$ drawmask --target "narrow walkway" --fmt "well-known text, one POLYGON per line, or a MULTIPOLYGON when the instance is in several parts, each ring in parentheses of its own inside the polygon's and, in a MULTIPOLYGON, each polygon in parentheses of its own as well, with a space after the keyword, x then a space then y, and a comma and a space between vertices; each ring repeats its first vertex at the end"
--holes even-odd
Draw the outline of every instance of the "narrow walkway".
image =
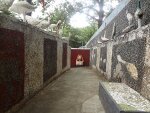
POLYGON ((99 100, 98 93, 98 88, 99 82, 101 78, 92 70, 89 68, 74 68, 70 70, 62 75, 61 77, 51 84, 50 84, 45 88, 38 94, 27 103, 24 107, 24 108, 19 111, 19 113, 105 113, 101 104, 99 100))

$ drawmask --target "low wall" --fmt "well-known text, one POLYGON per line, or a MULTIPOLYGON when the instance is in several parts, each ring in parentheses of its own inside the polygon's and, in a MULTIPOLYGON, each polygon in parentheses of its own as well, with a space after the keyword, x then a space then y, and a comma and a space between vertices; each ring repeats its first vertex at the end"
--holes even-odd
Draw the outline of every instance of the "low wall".
POLYGON ((5 105, 6 109, 1 109, 0 113, 1 112, 14 112, 21 107, 22 103, 23 104, 31 97, 35 94, 42 88, 46 85, 51 81, 57 77, 62 73, 70 68, 70 55, 71 49, 69 45, 68 41, 60 39, 57 35, 47 33, 41 30, 26 23, 21 22, 15 19, 2 14, 0 14, 0 49, 0 58, 4 58, 0 61, 0 90, 2 90, 0 97, 0 108, 4 108, 5 105), (18 85, 22 84, 20 88, 16 88, 18 83, 18 85), (3 107, 2 105, 1 100, 3 99, 4 105, 3 107), (7 93, 6 95, 7 91, 11 92, 8 96, 7 93), (10 104, 9 105, 9 101, 15 101, 10 104), (7 61, 8 63, 10 67, 9 68, 7 64, 6 65, 7 61), (17 95, 16 95, 18 91, 20 95, 17 95), (11 84, 17 84, 12 86, 11 84), (20 97, 16 99, 16 96, 20 97), (9 41, 9 39, 11 40, 13 41, 9 41), (7 69, 4 71, 2 70, 7 69), (12 69, 13 71, 10 70, 12 69))

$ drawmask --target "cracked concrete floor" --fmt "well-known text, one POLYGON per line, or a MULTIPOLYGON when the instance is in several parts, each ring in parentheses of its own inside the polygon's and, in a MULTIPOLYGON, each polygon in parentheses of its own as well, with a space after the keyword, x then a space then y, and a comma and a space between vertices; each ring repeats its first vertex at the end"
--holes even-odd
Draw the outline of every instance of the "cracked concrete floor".
POLYGON ((96 72, 95 72, 89 68, 72 68, 72 69, 63 74, 63 75, 53 82, 46 87, 39 93, 28 102, 25 105, 18 113, 105 113, 98 96, 98 91, 99 81, 103 79, 104 81, 104 79, 96 74, 96 72))

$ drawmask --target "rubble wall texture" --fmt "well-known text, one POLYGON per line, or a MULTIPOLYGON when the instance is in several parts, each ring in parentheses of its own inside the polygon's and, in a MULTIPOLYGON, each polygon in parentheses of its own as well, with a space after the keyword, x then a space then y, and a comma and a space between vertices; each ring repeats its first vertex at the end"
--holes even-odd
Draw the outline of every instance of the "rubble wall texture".
MULTIPOLYGON (((1 14, 0 15, 0 28, 4 29, 13 30, 14 30, 18 32, 22 32, 24 35, 24 51, 25 49, 24 56, 24 63, 25 67, 24 70, 25 74, 24 79, 24 99, 22 99, 22 101, 18 103, 14 106, 8 111, 12 112, 16 110, 26 101, 36 93, 44 86, 65 71, 70 68, 70 49, 68 42, 68 41, 60 39, 57 35, 53 34, 50 34, 41 30, 26 23, 24 23, 11 17, 1 14), (67 45, 67 57, 69 60, 67 60, 67 65, 63 70, 62 67, 62 54, 63 56, 62 50, 63 52, 62 47, 63 43, 66 43, 67 45), (54 72, 50 71, 46 71, 45 68, 46 64, 49 66, 47 67, 54 66, 52 68, 56 71, 54 72), (49 41, 56 42, 54 45, 55 45, 55 49, 53 49, 52 45, 49 45, 49 41), (45 73, 48 72, 47 75, 49 77, 45 77, 45 80, 44 79, 44 73, 45 73), (51 62, 55 63, 52 66, 52 63, 51 62), (46 81, 45 84, 43 81, 46 81), (46 57, 47 59, 43 59, 46 57), (50 57, 51 60, 49 60, 50 57), (46 46, 45 44, 46 42, 46 46)), ((46 70, 53 70, 50 68, 46 70)))
POLYGON ((150 100, 150 26, 147 27, 149 28, 147 28, 143 31, 144 30, 139 31, 139 35, 140 33, 143 34, 139 36, 147 37, 146 38, 146 45, 145 52, 144 67, 144 72, 142 81, 141 94, 143 95, 150 100))
POLYGON ((95 47, 91 49, 90 54, 90 60, 92 66, 93 64, 94 68, 97 64, 97 47, 95 47))
POLYGON ((24 55, 24 35, 22 32, 14 31, 16 30, 11 30, 0 28, 0 93, 0 113, 2 113, 6 111, 11 107, 22 100, 24 96, 24 79, 25 75, 24 68, 25 70, 24 55))
MULTIPOLYGON (((145 44, 145 39, 135 39, 135 40, 128 42, 122 44, 116 45, 113 46, 112 63, 112 79, 114 80, 120 76, 122 76, 118 78, 124 79, 123 81, 131 87, 138 91, 140 91, 141 87, 142 80, 144 71, 143 66, 144 68, 144 60, 145 44), (131 70, 133 71, 137 71, 132 73, 129 71, 128 67, 128 64, 119 63, 117 57, 117 55, 120 55, 122 59, 128 63, 133 64, 133 66, 135 66, 137 70, 131 70), (136 76, 136 72, 138 74, 138 79, 135 80, 132 76, 136 76), (116 66, 121 65, 121 67, 120 69, 116 66), (121 71, 122 73, 122 75, 118 72, 121 71)), ((132 65, 129 68, 134 68, 132 65)))
POLYGON ((63 43, 63 47, 62 58, 62 68, 65 68, 67 65, 67 43, 63 43))
MULTIPOLYGON (((132 14, 134 16, 135 13, 136 12, 137 4, 138 0, 122 0, 118 6, 114 10, 104 21, 102 25, 99 29, 93 36, 89 41, 86 46, 89 47, 93 47, 91 46, 97 44, 97 40, 102 36, 104 36, 105 31, 106 33, 106 38, 111 39, 113 28, 114 22, 116 25, 116 36, 122 35, 123 34, 122 31, 129 25, 128 22, 126 14, 127 9, 128 11, 128 12, 132 14)), ((149 5, 150 7, 150 1, 148 0, 141 0, 141 7, 143 8, 141 8, 143 12, 142 26, 147 25, 149 22, 150 24, 150 18, 149 20, 150 14, 150 10, 149 5)), ((134 26, 130 31, 134 29, 137 29, 137 22, 135 18, 135 16, 134 19, 133 24, 134 26)))
POLYGON ((55 40, 48 39, 44 39, 44 70, 43 74, 44 72, 43 77, 43 82, 47 81, 48 80, 57 73, 57 41, 55 40))
POLYGON ((107 47, 105 46, 100 48, 101 49, 100 52, 101 52, 100 55, 100 63, 99 68, 104 72, 106 72, 106 68, 107 54, 107 47))
MULTIPOLYGON (((101 50, 100 54, 101 56, 105 56, 104 59, 106 58, 107 59, 106 63, 106 74, 105 74, 107 79, 114 82, 122 82, 126 84, 130 87, 142 94, 145 97, 150 100, 150 72, 150 52, 149 54, 150 48, 149 40, 150 36, 150 25, 147 25, 143 27, 132 31, 121 36, 117 37, 117 41, 110 41, 106 44, 107 46, 107 51, 103 52, 104 46, 99 46, 97 47, 101 50), (122 61, 120 62, 117 57, 119 55, 121 56, 122 61), (105 52, 107 52, 107 55, 105 55, 105 52)), ((105 71, 103 67, 105 66, 105 64, 99 64, 100 72, 105 73, 105 71)))
POLYGON ((93 67, 93 62, 94 60, 100 61, 99 66, 97 65, 99 72, 105 73, 107 79, 111 81, 119 82, 123 82, 134 89, 142 94, 142 95, 150 100, 150 72, 149 53, 150 49, 149 44, 149 30, 150 26, 149 25, 150 21, 149 16, 150 18, 150 11, 149 7, 150 5, 150 1, 148 0, 141 0, 142 12, 143 10, 142 27, 138 29, 137 21, 134 16, 135 13, 137 8, 137 4, 138 0, 122 0, 121 2, 116 8, 104 21, 102 25, 97 31, 91 38, 86 45, 86 47, 90 48, 94 48, 98 47, 100 51, 100 56, 99 60, 96 60, 99 58, 95 58, 91 56, 91 64, 93 67), (132 22, 133 26, 128 32, 123 32, 123 30, 129 26, 126 13, 126 12, 127 11, 133 15, 134 19, 133 24, 132 22), (116 24, 115 35, 114 39, 112 39, 113 30, 114 23, 116 24), (102 41, 100 37, 104 36, 110 40, 106 42, 102 41), (122 62, 118 61, 117 55, 120 55, 123 61, 122 62), (106 64, 102 62, 101 56, 102 57, 103 55, 103 59, 106 59, 106 64), (98 40, 99 41, 103 42, 103 44, 97 44, 98 40), (105 44, 107 49, 104 50, 104 49, 103 45, 105 44))

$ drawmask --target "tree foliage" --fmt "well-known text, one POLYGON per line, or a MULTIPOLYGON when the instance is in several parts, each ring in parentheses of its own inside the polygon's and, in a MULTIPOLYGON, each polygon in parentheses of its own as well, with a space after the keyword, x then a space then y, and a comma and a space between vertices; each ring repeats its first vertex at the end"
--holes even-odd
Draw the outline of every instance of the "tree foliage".
POLYGON ((90 39, 97 29, 94 23, 92 24, 90 25, 92 26, 88 26, 84 28, 71 28, 70 32, 71 32, 70 42, 70 46, 73 47, 79 47, 85 45, 89 39, 90 39))
MULTIPOLYGON (((74 0, 73 2, 69 2, 69 0, 66 0, 66 1, 60 4, 59 7, 55 7, 55 9, 50 13, 51 15, 51 23, 57 23, 58 20, 62 20, 63 32, 63 36, 66 37, 68 37, 70 33, 70 43, 71 47, 79 47, 85 44, 92 36, 97 29, 98 28, 100 27, 103 21, 105 15, 106 15, 103 9, 105 4, 108 0, 86 0, 86 2, 83 0, 74 0), (74 28, 70 25, 69 24, 70 18, 77 12, 83 13, 86 14, 89 19, 91 23, 91 25, 87 27, 83 28, 74 28)), ((55 1, 56 0, 45 0, 46 4, 45 8, 48 9, 48 7, 51 7, 55 1)), ((113 0, 115 1, 117 0, 113 0)))

